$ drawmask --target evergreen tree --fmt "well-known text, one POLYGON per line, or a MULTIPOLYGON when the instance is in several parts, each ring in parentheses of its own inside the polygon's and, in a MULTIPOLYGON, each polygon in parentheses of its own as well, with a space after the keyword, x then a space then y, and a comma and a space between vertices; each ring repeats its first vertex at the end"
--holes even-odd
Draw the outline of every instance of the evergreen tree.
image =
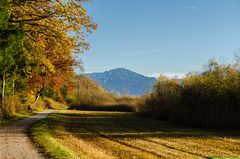
POLYGON ((21 48, 23 36, 21 29, 20 24, 16 25, 13 25, 8 22, 9 18, 8 7, 8 1, 6 0, 1 0, 0 5, 0 72, 2 85, 1 98, 1 108, 4 108, 4 102, 6 91, 7 78, 12 77, 15 71, 14 71, 17 67, 16 58, 21 48))

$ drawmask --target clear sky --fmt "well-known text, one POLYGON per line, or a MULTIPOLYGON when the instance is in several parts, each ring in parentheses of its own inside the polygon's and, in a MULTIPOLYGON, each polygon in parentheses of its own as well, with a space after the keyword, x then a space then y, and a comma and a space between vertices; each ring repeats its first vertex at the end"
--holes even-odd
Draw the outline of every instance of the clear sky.
POLYGON ((93 34, 89 35, 87 39, 91 46, 91 49, 80 56, 84 62, 85 72, 100 72, 120 67, 126 68, 139 73, 150 76, 158 74, 176 75, 180 76, 191 71, 198 71, 202 70, 202 66, 208 62, 208 60, 213 58, 225 63, 230 62, 240 46, 240 0, 90 0, 90 4, 86 5, 89 13, 99 25, 99 29, 93 34))

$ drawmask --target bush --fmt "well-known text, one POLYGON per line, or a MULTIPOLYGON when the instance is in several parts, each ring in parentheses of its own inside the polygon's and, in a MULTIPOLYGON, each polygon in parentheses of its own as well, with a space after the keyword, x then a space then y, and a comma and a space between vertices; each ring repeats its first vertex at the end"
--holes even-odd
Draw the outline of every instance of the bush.
POLYGON ((44 98, 44 101, 46 105, 46 108, 51 109, 65 109, 68 107, 65 105, 66 104, 60 103, 50 98, 44 98))
MULTIPOLYGON (((30 105, 31 101, 32 100, 25 101, 25 98, 24 100, 24 104, 22 101, 20 97, 21 96, 15 95, 13 96, 9 96, 5 97, 3 111, 3 118, 8 119, 13 117, 14 116, 18 116, 22 114, 23 115, 25 114, 26 116, 29 112, 27 110, 28 105, 30 105)), ((44 109, 45 109, 46 105, 44 101, 40 99, 35 103, 35 105, 33 107, 34 110, 40 111, 44 109)))
POLYGON ((153 117, 185 125, 197 127, 220 128, 235 128, 240 127, 240 74, 238 64, 230 65, 221 65, 216 62, 211 61, 207 66, 205 71, 199 74, 193 74, 189 75, 183 80, 183 84, 178 84, 177 80, 173 80, 162 77, 159 78, 152 93, 143 97, 138 104, 137 112, 153 117))
POLYGON ((173 107, 178 106, 180 105, 181 97, 181 87, 176 80, 171 80, 165 77, 161 76, 156 83, 154 87, 153 93, 151 93, 143 97, 141 101, 139 99, 137 112, 139 112, 145 115, 164 120, 169 120, 173 107))
POLYGON ((22 113, 26 111, 26 105, 21 104, 19 101, 19 97, 17 96, 13 96, 11 97, 6 97, 4 101, 4 107, 2 108, 3 110, 3 118, 7 119, 13 117, 11 116, 15 115, 19 113, 22 113))

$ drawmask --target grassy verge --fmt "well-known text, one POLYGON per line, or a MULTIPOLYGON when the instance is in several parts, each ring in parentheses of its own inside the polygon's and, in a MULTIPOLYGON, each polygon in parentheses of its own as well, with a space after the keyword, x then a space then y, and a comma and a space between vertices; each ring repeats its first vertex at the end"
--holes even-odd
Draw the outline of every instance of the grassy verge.
POLYGON ((10 123, 12 123, 8 120, 2 119, 0 119, 0 128, 9 124, 10 123))
POLYGON ((45 119, 41 121, 33 126, 32 131, 33 139, 36 143, 43 151, 45 154, 51 158, 55 159, 64 158, 71 159, 75 159, 76 157, 77 156, 66 147, 58 142, 51 134, 49 131, 49 127, 48 127, 50 119, 45 119))
POLYGON ((46 120, 42 121, 33 127, 32 134, 35 141, 50 158, 92 158, 101 159, 124 158, 142 158, 146 159, 163 158, 178 158, 182 159, 203 158, 209 158, 215 156, 224 156, 233 157, 240 156, 240 130, 220 131, 193 129, 174 125, 164 122, 137 116, 133 113, 123 112, 84 111, 62 110, 50 115, 46 120))
POLYGON ((9 105, 11 106, 8 111, 7 116, 6 114, 5 118, 0 118, 0 128, 8 125, 23 119, 27 118, 45 110, 46 109, 66 109, 69 107, 64 104, 57 102, 49 98, 44 98, 40 100, 33 106, 33 111, 29 111, 25 109, 27 109, 27 106, 20 105, 21 111, 13 111, 18 108, 18 105, 16 103, 13 105, 9 105))
POLYGON ((7 126, 20 120, 27 118, 32 115, 36 114, 35 110, 34 112, 19 113, 14 114, 14 115, 7 119, 0 119, 0 128, 6 126, 7 126))

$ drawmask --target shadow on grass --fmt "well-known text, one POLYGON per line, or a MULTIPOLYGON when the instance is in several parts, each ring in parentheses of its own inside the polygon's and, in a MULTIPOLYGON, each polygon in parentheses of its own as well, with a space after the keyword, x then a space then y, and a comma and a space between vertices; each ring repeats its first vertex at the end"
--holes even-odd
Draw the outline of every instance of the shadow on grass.
POLYGON ((107 112, 83 112, 79 114, 68 113, 61 114, 57 113, 50 115, 51 125, 59 125, 63 126, 65 131, 70 132, 82 138, 86 138, 101 137, 105 136, 113 138, 136 138, 159 137, 171 137, 178 138, 195 137, 208 138, 223 137, 240 138, 240 129, 232 130, 215 130, 199 129, 195 129, 174 125, 167 122, 156 120, 138 116, 134 113, 107 112))
POLYGON ((73 109, 80 110, 95 111, 111 111, 126 112, 133 112, 134 110, 135 109, 131 106, 127 105, 100 105, 96 106, 82 105, 81 106, 77 105, 73 105, 68 108, 71 110, 75 110, 73 109))

